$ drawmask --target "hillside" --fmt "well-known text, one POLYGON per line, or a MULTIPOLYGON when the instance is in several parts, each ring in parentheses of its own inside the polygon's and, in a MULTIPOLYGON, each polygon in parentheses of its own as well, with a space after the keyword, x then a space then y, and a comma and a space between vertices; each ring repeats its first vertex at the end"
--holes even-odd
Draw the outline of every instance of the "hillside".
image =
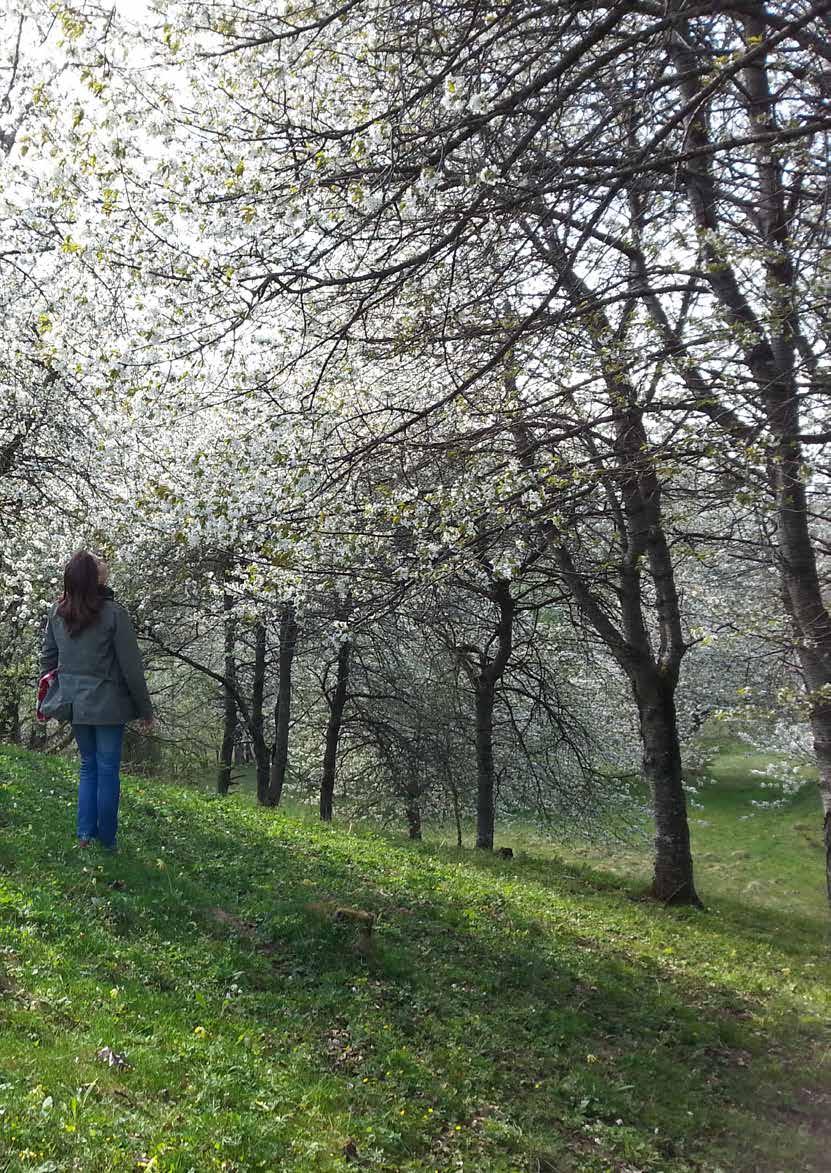
POLYGON ((130 778, 124 786, 121 854, 81 852, 72 844, 73 764, 2 748, 0 760, 0 1171, 331 1170, 650 1171, 830 1169, 830 969, 824 907, 816 885, 815 798, 798 798, 786 809, 741 820, 733 790, 704 798, 693 824, 706 912, 667 910, 638 898, 636 857, 611 849, 616 870, 601 870, 598 853, 565 859, 540 845, 507 861, 429 843, 416 847, 374 831, 348 832, 195 790, 130 778), (339 905, 371 911, 377 919, 371 947, 352 922, 332 916, 339 905))

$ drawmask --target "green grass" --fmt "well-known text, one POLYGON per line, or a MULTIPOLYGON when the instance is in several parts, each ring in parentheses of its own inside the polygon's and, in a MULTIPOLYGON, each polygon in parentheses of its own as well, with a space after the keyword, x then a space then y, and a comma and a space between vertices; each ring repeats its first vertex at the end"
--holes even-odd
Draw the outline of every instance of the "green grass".
POLYGON ((78 851, 73 841, 73 763, 2 749, 0 759, 0 1171, 309 1170, 621 1171, 828 1170, 830 960, 813 795, 800 796, 782 811, 760 811, 749 804, 756 785, 706 788, 692 818, 704 912, 665 909, 637 898, 648 866, 643 850, 557 848, 511 831, 518 857, 509 862, 432 841, 417 847, 370 829, 353 833, 192 789, 126 779, 120 855, 78 851), (372 910, 378 919, 372 952, 358 950, 353 928, 308 905, 329 900, 372 910), (110 1066, 96 1057, 107 1046, 129 1064, 110 1066))
MULTIPOLYGON (((806 948, 821 949, 827 941, 829 924, 824 883, 824 855, 821 808, 815 785, 806 785, 800 793, 785 801, 784 809, 765 809, 753 804, 769 802, 774 796, 746 772, 742 786, 737 759, 731 754, 725 766, 726 782, 722 781, 722 763, 709 772, 717 781, 715 785, 705 785, 693 799, 689 814, 697 886, 702 897, 717 915, 736 914, 738 924, 778 936, 785 921, 789 935, 804 933, 806 948)), ((652 873, 648 834, 642 845, 611 846, 605 849, 578 843, 552 845, 528 829, 521 830, 520 841, 531 854, 584 865, 586 874, 601 865, 602 871, 634 892, 647 887, 652 873)))

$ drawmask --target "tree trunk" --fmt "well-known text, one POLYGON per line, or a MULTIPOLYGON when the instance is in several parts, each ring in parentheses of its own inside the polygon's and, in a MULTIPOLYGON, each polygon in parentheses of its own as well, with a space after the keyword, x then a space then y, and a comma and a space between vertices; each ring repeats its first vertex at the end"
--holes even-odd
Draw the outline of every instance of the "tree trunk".
POLYGON ((476 825, 477 829, 476 848, 493 850, 495 813, 494 796, 493 718, 495 691, 494 683, 480 675, 476 689, 476 750, 477 772, 477 806, 476 825))
POLYGON ((337 753, 344 709, 346 703, 350 663, 350 643, 346 639, 341 645, 338 655, 336 684, 331 693, 326 695, 329 709, 325 741, 325 747, 320 792, 320 819, 331 822, 333 814, 333 797, 336 774, 337 753))
POLYGON ((693 870, 674 696, 675 683, 650 672, 651 680, 644 674, 633 686, 638 707, 643 748, 643 775, 651 786, 656 826, 653 887, 652 893, 656 899, 668 904, 689 904, 700 906, 693 879, 693 870))
POLYGON ((405 798, 405 812, 410 840, 417 841, 422 840, 422 826, 418 787, 413 785, 408 788, 405 798))
POLYGON ((237 709, 234 691, 236 687, 236 672, 235 649, 236 621, 232 614, 233 600, 227 593, 223 600, 223 608, 226 613, 224 628, 224 674, 225 682, 223 686, 223 733, 217 778, 217 792, 223 796, 229 792, 234 756, 235 735, 237 724, 237 709))
MULTIPOLYGON (((616 477, 607 484, 620 550, 615 588, 620 610, 620 630, 611 620, 604 603, 580 574, 564 544, 557 550, 558 563, 580 607, 632 683, 640 719, 644 775, 652 787, 656 826, 653 895, 668 903, 700 904, 694 885, 674 696, 686 647, 670 546, 663 526, 662 482, 645 426, 636 386, 628 377, 625 353, 617 347, 619 337, 592 288, 579 275, 554 234, 550 240, 552 260, 575 307, 592 308, 593 343, 611 401, 621 407, 614 416, 616 477), (659 637, 657 653, 653 648, 646 606, 651 606, 659 637), (655 600, 648 604, 643 591, 644 568, 648 569, 655 600)), ((639 277, 635 264, 632 278, 639 277)))
POLYGON ((480 653, 478 674, 468 669, 475 691, 475 735, 477 770, 477 848, 493 850, 495 807, 494 795, 495 779, 493 752, 493 718, 496 688, 505 673, 513 648, 513 624, 515 605, 508 580, 493 577, 488 597, 498 610, 498 620, 495 633, 496 651, 491 660, 487 651, 480 653))
POLYGON ((831 677, 828 667, 831 662, 831 648, 822 656, 819 641, 806 638, 801 624, 795 619, 793 603, 786 599, 786 606, 795 620, 799 657, 810 703, 810 722, 814 752, 818 770, 818 782, 823 814, 823 834, 825 849, 825 873, 827 898, 831 905, 831 696, 828 691, 831 677))
POLYGON ((256 765, 256 787, 258 803, 263 804, 267 803, 269 780, 269 754, 264 735, 264 712, 263 705, 265 684, 266 630, 263 622, 258 622, 255 629, 255 654, 251 710, 251 734, 256 765))
POLYGON ((831 772, 829 770, 821 792, 823 801, 824 817, 824 836, 826 867, 826 884, 828 900, 831 904, 831 772))
POLYGON ((293 604, 287 602, 284 606, 280 624, 279 675, 278 696, 275 708, 275 743, 267 789, 267 805, 278 806, 281 800, 287 768, 292 686, 291 676, 298 631, 293 604))
MULTIPOLYGON (((784 602, 795 629, 797 649, 810 703, 810 718, 823 807, 827 893, 831 902, 831 699, 831 615, 825 604, 812 535, 804 475, 800 417, 801 391, 797 374, 797 343, 801 344, 799 364, 815 370, 819 355, 802 332, 798 309, 801 299, 792 241, 794 209, 788 206, 782 159, 774 139, 781 109, 788 118, 788 109, 764 46, 770 30, 764 6, 749 4, 743 16, 747 42, 760 45, 742 71, 742 89, 749 118, 769 135, 755 145, 757 196, 751 217, 758 236, 758 254, 764 271, 765 317, 760 318, 753 307, 759 292, 755 275, 752 297, 747 297, 741 271, 730 264, 720 246, 719 195, 712 168, 706 104, 700 101, 704 73, 680 5, 678 26, 670 44, 684 99, 697 105, 686 131, 688 146, 698 154, 697 164, 684 172, 687 198, 703 243, 704 275, 743 348, 745 365, 756 387, 756 397, 764 410, 768 427, 770 488, 775 500, 778 531, 778 564, 784 602)), ((714 423, 735 437, 743 426, 716 401, 714 423)), ((744 438, 759 443, 756 431, 744 438)))
POLYGON ((804 455, 798 437, 800 428, 798 384, 790 369, 777 397, 769 390, 765 400, 769 426, 775 444, 773 458, 770 462, 771 480, 776 502, 778 547, 777 560, 784 605, 793 625, 797 653, 809 702, 809 714, 824 820, 826 891, 831 903, 831 614, 825 605, 809 518, 809 505, 804 478, 804 455))

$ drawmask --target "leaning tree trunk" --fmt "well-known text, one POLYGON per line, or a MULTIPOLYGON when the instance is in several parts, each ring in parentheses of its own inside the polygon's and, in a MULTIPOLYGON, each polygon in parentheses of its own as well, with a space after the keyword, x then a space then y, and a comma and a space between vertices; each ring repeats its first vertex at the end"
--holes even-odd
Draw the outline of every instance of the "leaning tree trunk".
POLYGON ((292 688, 292 667, 298 632, 293 604, 287 602, 283 609, 280 626, 278 699, 275 708, 275 741, 267 792, 267 804, 274 806, 280 805, 287 770, 292 688))
POLYGON ((779 550, 778 559, 785 609, 789 613, 795 632, 798 655, 809 703, 809 716, 823 815, 823 834, 825 849, 825 873, 827 897, 831 904, 831 617, 824 603, 817 564, 808 522, 808 504, 800 470, 801 454, 796 444, 780 436, 779 459, 776 475, 779 550))
POLYGON ((639 713, 643 755, 643 774, 651 789, 656 829, 652 895, 665 904, 700 904, 693 881, 693 867, 674 697, 675 687, 673 682, 661 679, 660 673, 649 672, 642 675, 633 686, 639 713))
MULTIPOLYGON (((662 506, 662 481, 646 429, 636 387, 627 375, 626 351, 618 347, 619 338, 595 292, 577 272, 571 259, 564 252, 556 234, 550 234, 551 257, 575 308, 583 313, 590 308, 591 337, 611 403, 619 405, 613 419, 615 476, 605 481, 619 542, 615 591, 620 606, 620 627, 613 623, 603 602, 579 573, 564 544, 558 551, 558 560, 581 608, 627 675, 635 693, 641 728, 644 773, 652 788, 656 825, 653 895, 668 903, 701 904, 695 892, 674 696, 686 647, 670 546, 665 533, 662 506), (660 640, 657 656, 653 650, 646 608, 650 605, 660 640), (642 586, 647 569, 655 599, 647 604, 642 586)), ((632 279, 638 283, 637 264, 632 265, 632 279)), ((592 452, 593 439, 586 441, 592 452)))
POLYGON ((235 736, 237 725, 235 644, 236 632, 236 621, 232 614, 233 600, 227 593, 223 600, 223 607, 226 614, 224 626, 224 682, 222 691, 223 695, 223 732, 217 779, 217 790, 219 794, 226 795, 230 788, 234 755, 235 736))
POLYGON ((813 745, 818 768, 818 781, 823 812, 823 825, 825 852, 826 891, 829 903, 831 903, 831 701, 828 694, 828 682, 824 682, 823 692, 811 688, 810 677, 806 674, 811 695, 810 723, 812 731, 813 745))
POLYGON ((255 629, 255 655, 252 694, 250 729, 256 766, 256 789, 258 802, 264 805, 267 801, 269 782, 269 753, 264 734, 264 710, 263 706, 265 682, 266 646, 266 630, 263 622, 258 622, 255 629))
POLYGON ((327 694, 329 713, 325 738, 325 747, 320 792, 320 819, 331 822, 333 814, 333 798, 336 774, 337 755, 344 710, 347 698, 351 646, 349 640, 344 640, 338 653, 336 682, 331 694, 327 694))
MULTIPOLYGON (((818 770, 818 780, 823 816, 823 835, 825 851, 825 874, 827 898, 831 905, 831 669, 831 644, 816 621, 820 614, 816 606, 803 609, 802 623, 797 613, 798 602, 794 598, 794 592, 788 590, 788 570, 780 564, 780 573, 783 579, 783 595, 785 608, 791 618, 795 634, 798 654, 809 702, 809 718, 814 752, 818 770), (806 627, 811 634, 805 637, 806 627)), ((821 599, 815 561, 813 567, 813 580, 817 585, 816 597, 821 599)), ((780 563, 784 558, 784 553, 780 551, 780 563)))
MULTIPOLYGON (((827 895, 831 902, 831 617, 824 598, 811 531, 800 416, 802 398, 797 371, 800 364, 816 362, 817 356, 802 333, 798 307, 802 300, 792 248, 792 214, 785 199, 786 183, 781 156, 770 143, 760 143, 755 150, 759 200, 758 221, 763 242, 767 300, 772 310, 769 342, 754 351, 757 380, 775 445, 771 467, 776 500, 780 574, 788 610, 797 629, 797 647, 809 700, 809 711, 823 809, 827 895), (797 357, 797 339, 803 340, 803 353, 797 357)), ((754 123, 773 133, 777 128, 778 81, 773 79, 766 49, 747 63, 742 76, 748 111, 754 123)), ((747 43, 763 43, 769 32, 762 3, 754 4, 744 18, 747 43)))
MULTIPOLYGON (((759 48, 743 65, 741 90, 749 118, 760 133, 755 148, 756 201, 752 211, 752 227, 758 234, 758 252, 764 273, 765 317, 761 319, 754 308, 759 277, 753 277, 752 298, 747 295, 740 270, 732 266, 719 242, 726 234, 720 222, 719 194, 712 167, 707 105, 700 100, 703 71, 681 8, 671 46, 684 100, 696 102, 696 113, 687 126, 688 145, 697 154, 697 165, 684 173, 687 197, 703 247, 704 274, 743 350, 744 360, 766 419, 770 441, 769 479, 776 506, 779 570, 785 607, 792 620, 810 707, 810 723, 817 762, 824 823, 826 888, 831 902, 831 614, 825 603, 812 536, 801 439, 799 368, 816 369, 821 351, 804 335, 798 309, 803 300, 797 267, 799 254, 793 251, 793 221, 797 206, 789 207, 787 182, 776 137, 783 117, 788 118, 788 100, 779 88, 766 43, 771 30, 763 4, 753 2, 743 13, 746 40, 759 48)), ((731 415, 718 414, 719 426, 736 435, 731 415)), ((759 443, 755 431, 745 439, 759 443)))

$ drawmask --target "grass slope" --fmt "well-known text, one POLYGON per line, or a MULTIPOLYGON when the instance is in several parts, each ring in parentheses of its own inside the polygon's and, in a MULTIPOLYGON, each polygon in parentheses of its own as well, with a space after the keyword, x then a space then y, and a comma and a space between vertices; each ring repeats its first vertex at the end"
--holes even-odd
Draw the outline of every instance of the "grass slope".
POLYGON ((816 887, 815 799, 742 820, 735 788, 705 800, 693 829, 704 857, 700 880, 709 911, 667 910, 634 898, 642 859, 615 857, 615 868, 600 869, 597 857, 564 860, 525 852, 512 862, 432 844, 414 847, 372 831, 348 832, 188 789, 133 779, 125 783, 121 855, 81 852, 72 843, 74 775, 71 763, 0 748, 0 1171, 330 1170, 623 1171, 829 1170, 829 962, 824 909, 816 887), (372 910, 379 919, 372 953, 360 951, 353 928, 308 905, 329 900, 372 910))

